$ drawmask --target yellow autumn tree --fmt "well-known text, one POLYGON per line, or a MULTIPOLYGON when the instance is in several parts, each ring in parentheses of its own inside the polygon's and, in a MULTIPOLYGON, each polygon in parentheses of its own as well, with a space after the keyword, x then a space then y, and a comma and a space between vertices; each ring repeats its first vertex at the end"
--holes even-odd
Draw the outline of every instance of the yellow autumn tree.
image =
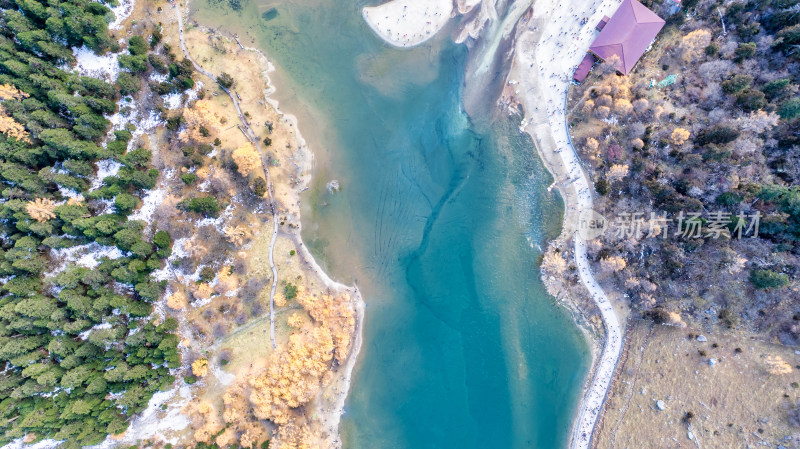
POLYGON ((278 290, 279 291, 276 291, 273 297, 273 302, 276 307, 284 307, 289 303, 283 293, 278 290))
POLYGON ((252 171, 261 167, 261 161, 260 156, 252 144, 248 143, 239 147, 233 152, 232 157, 238 168, 238 172, 243 176, 248 176, 252 171))
POLYGON ((542 261, 541 268, 547 272, 554 274, 561 274, 565 271, 567 266, 566 262, 560 252, 552 251, 548 251, 544 256, 542 261))
POLYGON ((218 273, 217 279, 218 281, 216 287, 217 291, 221 293, 223 292, 235 290, 238 286, 238 280, 231 270, 233 268, 228 266, 223 266, 218 273))
POLYGON ((295 314, 290 315, 287 321, 288 325, 295 328, 301 328, 303 324, 304 320, 302 314, 298 313, 293 313, 295 314))
POLYGON ((620 98, 614 101, 614 108, 615 112, 619 115, 624 116, 630 115, 633 111, 633 107, 630 101, 624 98, 620 98))
POLYGON ((626 266, 625 260, 620 257, 616 256, 610 256, 605 258, 601 259, 600 264, 603 271, 608 272, 617 272, 623 270, 626 266))
POLYGON ((224 429, 224 423, 219 419, 219 414, 211 403, 207 401, 201 401, 194 399, 187 404, 183 410, 183 414, 189 416, 191 419, 194 430, 193 436, 196 442, 210 443, 220 431, 224 429))
POLYGON ((607 177, 609 181, 613 181, 620 180, 627 176, 629 172, 629 166, 621 164, 613 164, 609 169, 608 174, 607 172, 607 177))
POLYGON ((595 101, 590 99, 585 101, 582 111, 585 114, 591 113, 595 106, 595 101))
POLYGON ((211 141, 213 135, 218 132, 218 128, 221 124, 219 116, 214 112, 212 104, 210 100, 203 99, 195 102, 191 108, 185 108, 183 111, 183 118, 187 128, 179 134, 180 141, 185 142, 192 140, 200 142, 206 142, 211 141))
POLYGON ((202 358, 194 361, 191 366, 192 372, 195 376, 202 377, 206 376, 208 373, 208 359, 202 358))
POLYGON ((318 447, 316 443, 318 438, 305 423, 296 424, 290 423, 280 427, 275 438, 269 446, 274 446, 280 449, 313 449, 318 447))
POLYGON ((66 204, 69 205, 81 205, 85 200, 82 195, 78 195, 68 199, 66 204))
POLYGON ((671 141, 676 145, 682 146, 687 140, 690 136, 690 132, 688 130, 678 127, 680 128, 675 128, 671 134, 671 141))
POLYGON ((591 137, 588 137, 586 141, 586 146, 588 150, 593 153, 597 151, 599 147, 599 143, 595 138, 591 137))
POLYGON ((54 212, 56 205, 52 200, 44 198, 37 198, 32 201, 27 203, 26 208, 26 212, 35 220, 39 222, 45 222, 53 218, 56 216, 54 212))
POLYGON ((0 132, 5 134, 20 141, 24 141, 31 144, 30 135, 25 129, 23 125, 15 121, 13 117, 10 116, 4 107, 0 104, 0 132))
POLYGON ((251 381, 252 388, 250 398, 255 416, 261 419, 269 420, 279 425, 287 424, 291 418, 291 410, 305 404, 317 395, 322 386, 322 378, 332 360, 335 347, 331 333, 328 329, 320 326, 305 334, 294 334, 289 337, 289 342, 272 354, 268 370, 251 381))
MULTIPOLYGON (((29 133, 25 130, 24 126, 14 120, 2 105, 0 105, 0 132, 5 134, 18 140, 30 143, 29 133)), ((0 101, 9 100, 15 100, 20 101, 28 97, 28 94, 19 90, 11 84, 7 83, 0 85, 0 101)))
POLYGON ((339 296, 330 294, 314 295, 310 294, 302 285, 298 290, 296 300, 309 314, 314 321, 331 330, 336 348, 336 358, 340 363, 344 362, 349 350, 351 337, 355 328, 355 312, 349 294, 343 294, 339 296))
POLYGON ((17 89, 14 85, 8 83, 0 85, 0 101, 5 100, 14 99, 19 101, 30 96, 28 94, 17 89))
POLYGON ((684 62, 688 63, 697 59, 708 45, 710 45, 712 36, 708 30, 702 29, 698 29, 685 35, 681 40, 679 47, 681 51, 681 57, 684 62))

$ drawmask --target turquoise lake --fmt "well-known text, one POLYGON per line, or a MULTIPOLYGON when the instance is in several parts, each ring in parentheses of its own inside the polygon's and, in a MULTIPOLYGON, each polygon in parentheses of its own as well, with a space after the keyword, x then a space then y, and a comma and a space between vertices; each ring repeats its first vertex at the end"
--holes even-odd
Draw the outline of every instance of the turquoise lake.
POLYGON ((367 304, 364 338, 341 428, 345 449, 409 448, 564 448, 589 363, 587 344, 567 313, 547 294, 539 278, 541 250, 559 231, 564 207, 556 193, 546 192, 551 180, 528 137, 518 132, 519 117, 507 118, 487 103, 484 117, 466 117, 461 103, 467 48, 453 44, 447 30, 417 49, 396 49, 383 44, 360 19, 364 1, 339 2, 315 0, 276 2, 245 0, 241 12, 233 12, 226 2, 196 1, 193 16, 200 24, 238 33, 242 41, 260 47, 278 68, 272 77, 282 109, 298 116, 300 130, 316 156, 315 179, 303 198, 303 238, 322 265, 336 280, 359 284, 367 304), (337 179, 343 189, 335 195, 326 191, 326 182, 337 179))

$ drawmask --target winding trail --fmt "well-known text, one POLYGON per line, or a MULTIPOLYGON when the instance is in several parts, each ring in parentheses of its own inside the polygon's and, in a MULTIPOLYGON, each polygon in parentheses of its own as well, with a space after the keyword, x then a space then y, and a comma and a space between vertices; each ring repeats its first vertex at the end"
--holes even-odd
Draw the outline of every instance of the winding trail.
POLYGON ((533 6, 533 14, 519 23, 513 67, 509 78, 514 84, 516 91, 514 95, 522 105, 526 114, 521 129, 531 135, 543 160, 555 179, 566 205, 563 234, 572 237, 576 265, 582 282, 600 311, 606 331, 606 338, 600 358, 596 362, 594 374, 591 384, 585 393, 574 423, 570 444, 572 449, 587 449, 591 447, 591 441, 623 349, 623 328, 611 302, 593 276, 586 251, 586 239, 578 230, 580 221, 591 217, 593 187, 572 143, 568 130, 566 106, 568 89, 575 69, 584 56, 596 34, 594 27, 604 15, 611 15, 619 4, 620 0, 596 0, 571 4, 557 0, 536 0, 533 6))
MULTIPOLYGON (((236 110, 241 123, 240 129, 257 150, 261 158, 262 166, 267 184, 268 202, 272 215, 273 231, 269 247, 269 262, 272 273, 272 282, 269 305, 270 329, 270 338, 273 349, 276 349, 275 336, 274 313, 274 297, 276 292, 278 275, 274 262, 274 247, 278 233, 278 226, 273 191, 273 186, 268 169, 268 161, 261 150, 260 143, 241 110, 236 97, 232 91, 222 86, 217 84, 230 98, 236 110)), ((185 58, 191 62, 195 70, 209 78, 212 82, 216 82, 216 76, 207 71, 192 58, 185 45, 183 19, 180 9, 177 4, 172 4, 175 11, 178 23, 180 45, 185 58)))

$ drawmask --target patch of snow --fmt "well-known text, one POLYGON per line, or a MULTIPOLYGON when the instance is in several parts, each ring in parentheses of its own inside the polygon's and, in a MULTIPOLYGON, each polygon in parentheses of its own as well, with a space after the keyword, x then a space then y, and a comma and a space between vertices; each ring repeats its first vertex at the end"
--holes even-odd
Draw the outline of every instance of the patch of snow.
POLYGON ((189 255, 184 248, 185 243, 188 241, 188 238, 178 238, 173 243, 172 251, 170 259, 181 259, 186 257, 189 255))
POLYGON ((179 442, 177 437, 168 440, 162 437, 167 433, 175 433, 188 427, 190 423, 189 419, 182 414, 182 410, 192 397, 190 387, 186 384, 164 392, 156 392, 150 400, 146 409, 134 419, 122 439, 114 439, 108 438, 98 445, 90 447, 94 449, 109 449, 127 444, 136 444, 142 440, 157 437, 167 443, 175 444, 179 442))
POLYGON ((50 250, 51 261, 56 262, 56 266, 46 276, 52 276, 64 270, 69 263, 75 263, 76 265, 88 268, 96 268, 99 264, 101 258, 115 259, 123 257, 122 252, 116 247, 99 245, 96 241, 88 244, 74 246, 69 248, 55 249, 50 250))
MULTIPOLYGON (((151 272, 151 277, 156 281, 168 280, 171 279, 172 272, 167 265, 171 262, 167 261, 165 267, 151 272)), ((166 297, 170 296, 165 294, 164 296, 166 297)))
MULTIPOLYGON (((111 115, 107 115, 106 117, 111 123, 111 128, 108 133, 104 145, 111 141, 114 137, 114 131, 124 129, 126 124, 130 121, 129 119, 130 111, 128 111, 128 114, 123 114, 122 112, 118 112, 111 115)), ((120 109, 122 109, 121 100, 119 104, 120 109)))
POLYGON ((216 218, 205 218, 201 219, 196 222, 196 227, 199 228, 207 226, 213 226, 219 233, 224 233, 225 224, 232 218, 233 214, 233 204, 229 204, 224 211, 216 218))
POLYGON ((122 28, 122 24, 131 14, 134 8, 135 2, 134 0, 120 0, 120 4, 117 6, 111 9, 114 14, 115 18, 108 26, 108 30, 118 30, 122 28))
POLYGON ((219 218, 204 218, 199 220, 196 224, 197 227, 214 226, 216 225, 219 218))
POLYGON ((110 199, 101 199, 99 200, 95 200, 99 203, 103 205, 103 207, 102 208, 98 210, 98 214, 102 214, 113 213, 114 211, 114 201, 110 199))
POLYGON ((68 189, 62 186, 59 186, 59 191, 62 197, 67 198, 81 198, 82 200, 82 195, 70 189, 68 189))
POLYGON ((81 333, 80 333, 78 337, 82 340, 86 340, 89 336, 91 332, 95 330, 109 329, 113 326, 109 323, 104 322, 99 324, 98 324, 87 330, 81 333))
POLYGON ((152 132, 158 126, 166 122, 161 119, 158 113, 154 110, 151 110, 148 117, 138 124, 137 131, 152 132))
POLYGON ((143 199, 143 203, 139 209, 135 211, 129 216, 129 220, 142 220, 149 223, 156 209, 163 201, 166 195, 166 190, 157 188, 149 191, 143 199))
POLYGON ((208 192, 210 189, 211 185, 210 180, 206 180, 197 186, 197 190, 201 192, 208 192))
POLYGON ((23 442, 24 438, 19 438, 1 447, 4 449, 54 449, 61 445, 64 442, 62 441, 50 439, 46 439, 38 442, 34 444, 27 444, 23 442))
POLYGON ((202 89, 204 85, 202 81, 197 81, 192 89, 189 90, 185 92, 187 96, 187 104, 197 99, 198 99, 198 92, 202 89))
POLYGON ((111 159, 104 159, 97 162, 97 172, 95 177, 92 181, 92 185, 90 191, 100 188, 103 184, 103 179, 110 176, 116 176, 119 170, 122 166, 122 164, 111 159))
POLYGON ((154 72, 150 75, 149 80, 151 81, 155 81, 153 82, 160 83, 166 81, 168 78, 168 74, 161 74, 157 72, 154 72))
POLYGON ((199 308, 211 303, 212 299, 211 297, 208 298, 195 300, 195 301, 189 304, 193 307, 198 308, 199 308))
POLYGON ((120 70, 117 59, 118 54, 110 53, 105 55, 99 56, 90 49, 83 46, 81 47, 73 47, 73 52, 77 62, 74 71, 84 76, 88 76, 105 80, 112 83, 116 81, 120 70))
POLYGON ((182 107, 182 93, 172 93, 162 96, 165 108, 169 110, 174 110, 182 107))

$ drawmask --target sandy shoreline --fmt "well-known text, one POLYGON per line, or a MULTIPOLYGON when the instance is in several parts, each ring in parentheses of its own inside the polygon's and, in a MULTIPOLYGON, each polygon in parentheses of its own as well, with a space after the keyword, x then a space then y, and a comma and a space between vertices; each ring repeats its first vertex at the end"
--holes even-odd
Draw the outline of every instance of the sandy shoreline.
POLYGON ((594 26, 603 15, 611 15, 618 2, 614 0, 599 0, 572 7, 553 0, 539 0, 533 7, 533 14, 519 26, 513 67, 508 80, 515 85, 512 95, 525 111, 525 118, 520 129, 530 134, 544 163, 553 176, 566 206, 561 238, 574 244, 574 259, 580 279, 600 313, 607 334, 600 355, 593 351, 592 373, 575 416, 570 442, 570 448, 589 448, 622 350, 624 330, 621 325, 618 311, 594 279, 586 253, 586 241, 578 231, 577 224, 591 212, 593 187, 588 175, 583 169, 568 133, 566 118, 566 98, 573 73, 595 36, 594 26))
POLYGON ((452 0, 392 0, 379 6, 363 8, 362 15, 365 21, 378 36, 391 45, 399 47, 411 47, 422 43, 431 38, 444 27, 453 15, 454 4, 452 0))

